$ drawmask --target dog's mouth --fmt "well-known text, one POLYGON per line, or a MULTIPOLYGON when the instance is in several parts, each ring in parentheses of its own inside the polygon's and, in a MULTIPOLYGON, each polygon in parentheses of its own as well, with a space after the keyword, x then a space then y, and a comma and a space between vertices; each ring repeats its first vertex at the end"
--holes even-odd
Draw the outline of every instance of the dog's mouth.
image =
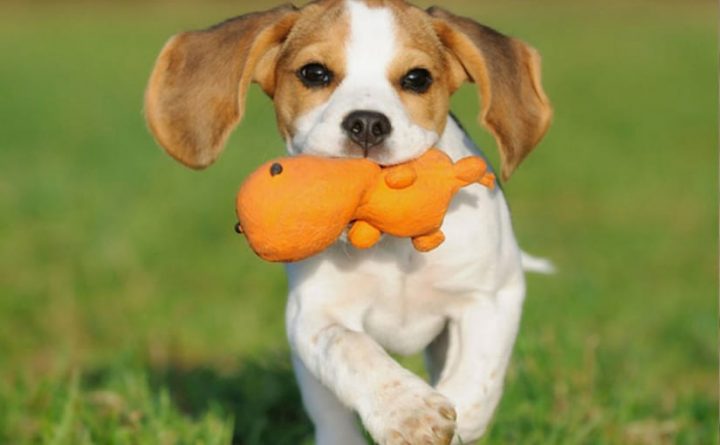
POLYGON ((364 158, 369 160, 383 167, 389 167, 411 161, 419 157, 432 147, 428 147, 416 153, 409 155, 399 156, 390 149, 383 143, 366 150, 354 143, 348 141, 338 157, 353 158, 353 159, 364 158))
POLYGON ((350 141, 347 141, 344 148, 343 148, 341 157, 354 158, 364 158, 372 160, 376 162, 378 161, 373 158, 377 156, 375 152, 380 152, 385 151, 384 145, 377 146, 366 149, 350 141))

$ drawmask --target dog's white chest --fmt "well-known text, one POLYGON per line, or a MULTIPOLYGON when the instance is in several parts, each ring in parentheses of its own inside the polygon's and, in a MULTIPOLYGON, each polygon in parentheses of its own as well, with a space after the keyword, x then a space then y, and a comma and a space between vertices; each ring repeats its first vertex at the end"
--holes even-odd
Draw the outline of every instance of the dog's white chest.
POLYGON ((387 350, 401 354, 413 354, 428 345, 440 332, 445 325, 447 304, 446 297, 437 292, 427 278, 427 264, 410 246, 409 240, 387 239, 381 248, 393 253, 396 258, 392 265, 388 264, 381 266, 371 275, 381 277, 375 286, 375 290, 367 300, 368 304, 362 319, 362 324, 365 331, 387 350))

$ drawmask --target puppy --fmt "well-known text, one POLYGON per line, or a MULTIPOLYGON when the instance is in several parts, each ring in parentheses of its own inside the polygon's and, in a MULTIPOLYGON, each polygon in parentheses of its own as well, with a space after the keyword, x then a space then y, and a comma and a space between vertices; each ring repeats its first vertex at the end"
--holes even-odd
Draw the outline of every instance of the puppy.
MULTIPOLYGON (((500 176, 506 180, 544 135, 553 113, 540 81, 540 59, 534 48, 473 21, 435 7, 424 11, 401 0, 317 0, 301 8, 286 6, 233 18, 205 30, 176 34, 163 48, 152 73, 146 95, 146 117, 153 135, 170 155, 191 168, 204 168, 217 159, 230 132, 242 118, 248 86, 255 81, 274 101, 279 129, 291 154, 303 153, 334 157, 366 157, 384 166, 415 159, 431 146, 437 146, 456 159, 479 152, 449 111, 449 98, 464 82, 476 83, 481 105, 479 120, 495 137, 502 161, 500 176)), ((287 266, 289 293, 286 313, 287 333, 305 406, 314 423, 318 445, 364 445, 354 412, 378 444, 452 444, 472 442, 483 434, 501 395, 504 377, 517 331, 525 289, 522 256, 513 234, 510 216, 502 192, 475 185, 458 193, 443 223, 446 242, 432 253, 417 253, 407 239, 384 238, 378 246, 366 251, 353 250, 343 240, 316 257, 287 266), (425 350, 430 384, 403 368, 387 353, 410 354, 425 350)))

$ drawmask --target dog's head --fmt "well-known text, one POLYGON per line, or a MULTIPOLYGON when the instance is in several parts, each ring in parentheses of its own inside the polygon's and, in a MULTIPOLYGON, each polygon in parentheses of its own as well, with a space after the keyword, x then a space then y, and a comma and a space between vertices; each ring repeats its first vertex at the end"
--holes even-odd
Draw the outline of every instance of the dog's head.
POLYGON ((205 168, 218 157, 230 132, 242 118, 248 85, 255 81, 274 100, 278 125, 290 152, 340 157, 368 157, 381 164, 396 164, 416 157, 439 141, 447 122, 450 96, 465 82, 476 82, 482 104, 479 119, 495 136, 503 163, 502 174, 506 179, 545 134, 552 112, 540 82, 540 59, 535 50, 518 40, 505 36, 470 19, 459 17, 439 8, 421 10, 401 0, 317 0, 299 9, 289 5, 234 18, 202 31, 186 32, 173 37, 162 50, 151 76, 146 95, 146 117, 157 140, 173 157, 193 168, 205 168))

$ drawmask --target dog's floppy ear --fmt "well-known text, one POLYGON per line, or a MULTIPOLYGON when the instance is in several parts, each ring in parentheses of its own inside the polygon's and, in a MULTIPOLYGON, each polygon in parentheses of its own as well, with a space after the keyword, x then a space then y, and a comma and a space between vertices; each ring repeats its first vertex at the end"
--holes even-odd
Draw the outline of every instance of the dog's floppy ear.
POLYGON ((468 18, 460 17, 438 7, 428 9, 437 34, 449 53, 451 64, 452 87, 457 88, 466 80, 477 84, 481 102, 480 121, 495 137, 502 159, 502 178, 507 180, 518 165, 541 140, 550 124, 552 109, 541 84, 540 57, 535 50, 519 40, 505 36, 468 18))
POLYGON ((247 90, 251 81, 256 81, 271 95, 274 87, 274 60, 280 46, 290 31, 298 15, 297 9, 292 6, 282 6, 272 10, 240 16, 226 21, 205 30, 181 33, 171 38, 160 53, 150 78, 145 97, 145 110, 147 122, 158 143, 174 158, 191 168, 204 168, 211 164, 219 155, 230 132, 243 116, 247 90))

